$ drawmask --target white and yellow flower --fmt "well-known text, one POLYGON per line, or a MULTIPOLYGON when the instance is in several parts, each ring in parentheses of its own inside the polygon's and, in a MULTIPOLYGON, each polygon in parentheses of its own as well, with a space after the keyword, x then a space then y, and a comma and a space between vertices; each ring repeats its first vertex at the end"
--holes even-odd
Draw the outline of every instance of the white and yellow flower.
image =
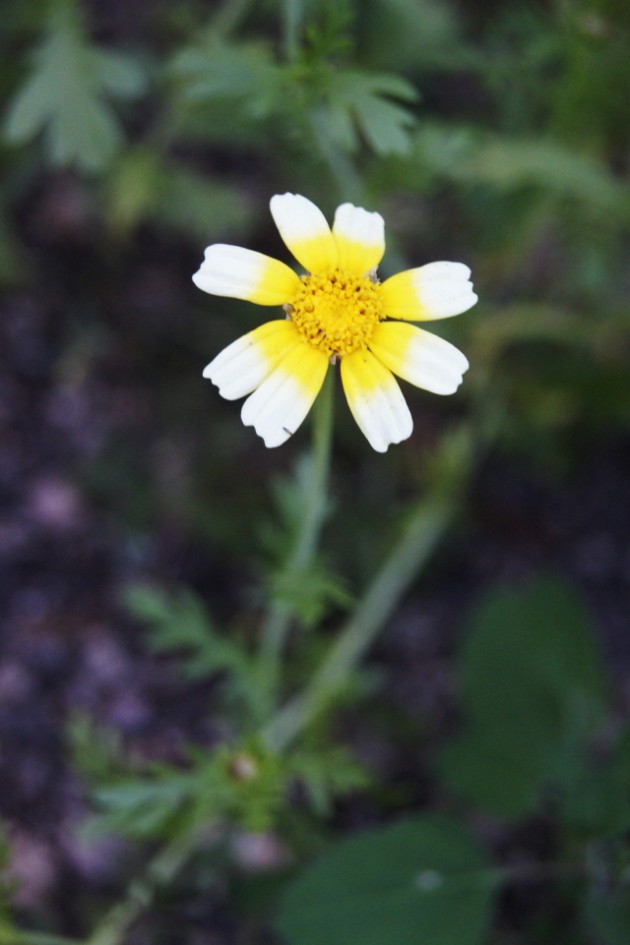
POLYGON ((380 452, 410 436, 414 422, 394 374, 416 386, 438 394, 451 394, 457 389, 469 362, 454 345, 408 322, 445 318, 464 312, 477 302, 467 265, 454 262, 436 262, 392 276, 380 284, 375 274, 385 249, 383 217, 346 203, 337 208, 332 231, 320 210, 305 197, 288 193, 271 198, 270 208, 281 237, 307 274, 300 276, 282 262, 248 249, 217 243, 206 248, 204 261, 192 281, 210 294, 247 300, 265 306, 283 306, 286 317, 269 321, 230 344, 203 371, 228 401, 248 395, 241 412, 243 424, 252 425, 268 447, 280 446, 298 429, 318 395, 330 364, 339 360, 342 383, 352 415, 374 449, 380 452))

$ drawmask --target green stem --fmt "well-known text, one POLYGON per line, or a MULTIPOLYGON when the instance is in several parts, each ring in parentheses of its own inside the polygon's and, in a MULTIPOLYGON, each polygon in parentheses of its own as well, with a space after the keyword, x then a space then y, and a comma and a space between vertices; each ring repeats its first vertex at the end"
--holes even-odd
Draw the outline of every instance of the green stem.
MULTIPOLYGON (((328 486, 332 432, 334 372, 330 369, 313 409, 313 440, 308 492, 294 546, 289 556, 281 577, 282 587, 290 586, 298 580, 314 559, 328 504, 328 486)), ((259 660, 260 684, 263 717, 275 708, 279 688, 281 662, 287 637, 294 614, 292 604, 282 597, 277 597, 272 603, 262 630, 259 660)))
POLYGON ((284 0, 284 8, 283 12, 284 26, 284 52, 287 63, 295 63, 298 57, 300 45, 300 29, 302 17, 302 4, 301 0, 284 0))
POLYGON ((30 931, 23 931, 3 926, 0 929, 0 945, 81 945, 78 940, 56 935, 53 933, 46 933, 30 931))
POLYGON ((228 38, 236 29, 248 11, 252 3, 252 0, 226 0, 214 15, 211 21, 211 28, 214 34, 224 40, 228 38))
POLYGON ((441 496, 432 501, 422 500, 412 512, 400 540, 376 576, 356 610, 346 623, 321 666, 305 690, 289 702, 264 729, 262 735, 267 744, 275 750, 283 750, 321 713, 343 688, 345 682, 365 654, 420 568, 427 560, 453 520, 457 504, 452 497, 441 496))
POLYGON ((161 849, 149 863, 143 875, 130 883, 126 897, 107 912, 95 930, 86 941, 84 945, 124 945, 128 928, 150 907, 158 890, 168 885, 179 873, 190 856, 197 842, 196 831, 189 831, 184 835, 178 837, 161 849))

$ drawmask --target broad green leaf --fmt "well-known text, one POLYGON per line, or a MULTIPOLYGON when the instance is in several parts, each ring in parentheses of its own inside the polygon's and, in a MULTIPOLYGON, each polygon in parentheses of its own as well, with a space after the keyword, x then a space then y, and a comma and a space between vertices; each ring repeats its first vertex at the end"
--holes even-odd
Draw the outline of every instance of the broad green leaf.
POLYGON ((122 143, 123 137, 120 125, 108 100, 110 96, 127 97, 139 94, 144 87, 144 77, 132 59, 119 53, 109 53, 92 46, 85 35, 76 7, 67 1, 54 4, 43 42, 34 54, 31 74, 14 98, 6 117, 4 129, 7 141, 18 144, 25 143, 40 133, 44 134, 48 159, 56 165, 75 163, 85 170, 96 170, 107 164, 122 143))
POLYGON ((545 791, 573 783, 582 769, 582 759, 592 736, 607 709, 607 691, 601 660, 590 635, 588 620, 572 590, 553 578, 541 578, 524 589, 495 589, 474 613, 461 657, 461 674, 465 723, 463 733, 447 746, 442 757, 442 772, 454 790, 480 806, 505 816, 520 816, 534 809, 545 791))
POLYGON ((598 945, 626 945, 630 940, 630 886, 628 880, 630 876, 630 851, 626 837, 617 840, 595 841, 590 846, 588 864, 589 868, 590 888, 581 903, 584 922, 598 945))
POLYGON ((582 768, 575 780, 568 787, 562 803, 561 818, 570 824, 595 835, 613 837, 628 831, 630 827, 630 728, 625 730, 620 739, 606 757, 600 758, 589 755, 584 758, 582 768))
POLYGON ((630 889, 624 888, 612 889, 602 889, 593 892, 587 900, 585 914, 586 921, 595 936, 594 940, 600 945, 627 945, 630 940, 630 889))
POLYGON ((420 816, 397 824, 370 831, 340 843, 304 872, 285 892, 275 924, 289 945, 423 945, 476 945, 483 940, 487 929, 496 876, 472 837, 456 822, 440 816, 420 816))

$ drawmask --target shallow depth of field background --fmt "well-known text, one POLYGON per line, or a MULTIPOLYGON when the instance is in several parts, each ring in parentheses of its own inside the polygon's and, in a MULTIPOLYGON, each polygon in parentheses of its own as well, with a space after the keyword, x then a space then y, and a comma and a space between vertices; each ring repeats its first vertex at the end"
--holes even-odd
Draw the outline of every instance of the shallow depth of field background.
POLYGON ((341 837, 421 813, 456 815, 493 861, 515 870, 477 940, 497 944, 621 945, 630 940, 626 831, 630 825, 630 8, 616 1, 3 2, 0 21, 0 812, 5 907, 0 911, 2 943, 15 945, 18 926, 83 940, 160 841, 160 825, 130 839, 126 820, 85 833, 96 808, 93 794, 120 754, 127 772, 158 763, 186 771, 189 746, 211 753, 232 737, 220 672, 182 669, 180 648, 167 636, 181 615, 208 611, 220 633, 250 648, 272 579, 296 461, 309 448, 309 421, 284 448, 269 451, 200 373, 222 347, 269 316, 269 311, 195 290, 191 279, 207 244, 218 240, 289 258, 267 209, 271 194, 305 193, 332 219, 335 206, 348 200, 384 214, 388 249, 381 273, 443 259, 464 260, 471 268, 480 304, 458 318, 428 326, 463 349, 472 365, 456 397, 440 398, 404 386, 415 424, 412 438, 383 456, 373 453, 353 422, 338 386, 332 476, 333 513, 324 534, 326 565, 336 586, 317 608, 288 686, 299 686, 393 542, 413 498, 457 480, 452 524, 372 648, 367 665, 340 699, 325 738, 345 747, 366 773, 316 816, 305 813, 299 783, 285 801, 292 817, 303 818, 292 842, 278 829, 259 837, 243 826, 219 866, 202 853, 142 915, 119 945, 253 945, 281 940, 272 930, 276 891, 341 837), (587 862, 588 895, 536 864, 587 862))

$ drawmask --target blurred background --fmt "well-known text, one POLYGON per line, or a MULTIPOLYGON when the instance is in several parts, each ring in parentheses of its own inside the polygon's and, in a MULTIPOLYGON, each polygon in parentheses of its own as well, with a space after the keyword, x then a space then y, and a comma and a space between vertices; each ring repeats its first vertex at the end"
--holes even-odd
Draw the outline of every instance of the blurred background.
MULTIPOLYGON (((253 306, 203 295, 190 282, 209 242, 236 243, 290 261, 267 211, 270 195, 292 190, 315 200, 329 217, 346 200, 384 214, 388 244, 382 275, 442 258, 464 261, 471 267, 480 303, 462 317, 431 327, 465 351, 472 365, 457 396, 444 400, 406 387, 415 426, 411 439, 382 456, 372 454, 337 391, 332 476, 335 514, 325 534, 329 558, 352 594, 374 573, 411 498, 455 474, 464 485, 452 526, 375 646, 359 708, 351 703, 336 732, 371 772, 379 789, 356 790, 336 805, 327 829, 335 833, 377 823, 399 811, 440 808, 458 781, 490 847, 520 861, 553 848, 554 818, 518 808, 509 827, 493 824, 493 802, 460 772, 475 760, 435 761, 462 719, 459 665, 462 634, 480 599, 497 585, 519 586, 550 572, 580 601, 607 685, 607 746, 625 726, 630 702, 630 457, 629 314, 630 7, 615 0, 366 0, 275 2, 4 0, 0 22, 0 649, 0 802, 7 887, 19 917, 78 937, 136 863, 120 835, 86 843, 79 829, 91 807, 76 750, 76 726, 97 724, 123 742, 128 756, 177 765, 188 743, 210 748, 225 738, 226 724, 212 674, 187 681, 174 660, 147 643, 146 628, 125 601, 126 588, 146 583, 177 595, 184 589, 211 611, 221 631, 251 641, 273 557, 274 496, 309 443, 308 422, 282 450, 267 450, 200 373, 220 349, 267 316, 253 306), (467 450, 447 447, 464 430, 467 450)), ((202 895, 191 881, 129 942, 244 943, 243 921, 221 882, 202 895)), ((508 895, 494 941, 626 942, 582 929, 543 890, 508 895)), ((245 869, 258 850, 245 844, 245 869)))

